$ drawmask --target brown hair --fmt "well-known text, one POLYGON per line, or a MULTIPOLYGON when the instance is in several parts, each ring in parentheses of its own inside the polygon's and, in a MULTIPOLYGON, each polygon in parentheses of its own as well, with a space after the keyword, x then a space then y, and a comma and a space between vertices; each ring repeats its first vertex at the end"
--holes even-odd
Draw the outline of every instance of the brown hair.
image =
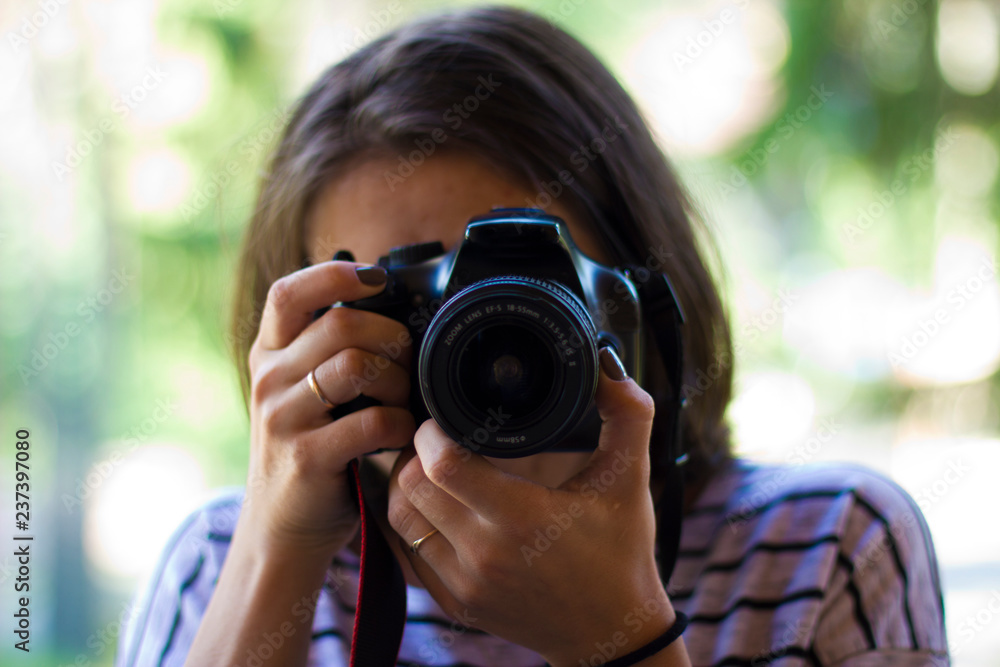
MULTIPOLYGON (((606 245, 615 261, 646 261, 669 276, 686 316, 684 391, 690 402, 682 417, 683 447, 690 454, 689 477, 700 478, 729 457, 729 431, 723 418, 732 390, 733 349, 726 312, 699 247, 699 234, 717 262, 718 253, 635 105, 611 73, 576 39, 533 13, 507 7, 483 7, 445 12, 404 26, 374 41, 326 71, 298 103, 264 178, 239 261, 231 340, 245 398, 249 396, 248 354, 271 283, 305 264, 305 217, 318 192, 350 161, 373 151, 399 152, 399 170, 387 173, 387 186, 438 148, 462 148, 479 153, 501 169, 539 189, 539 203, 560 195, 606 245)), ((652 354, 648 387, 655 399, 658 355, 652 354)))

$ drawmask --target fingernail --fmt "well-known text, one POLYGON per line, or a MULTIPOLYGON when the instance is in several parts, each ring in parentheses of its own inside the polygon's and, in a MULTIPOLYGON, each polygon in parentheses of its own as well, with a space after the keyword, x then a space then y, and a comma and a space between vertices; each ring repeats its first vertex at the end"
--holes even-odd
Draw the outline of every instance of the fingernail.
POLYGON ((371 266, 367 267, 360 267, 356 269, 356 273, 360 282, 369 286, 380 286, 385 284, 387 280, 387 274, 385 269, 380 266, 371 266))
POLYGON ((628 379, 628 375, 625 368, 613 347, 609 346, 604 346, 599 350, 600 365, 605 374, 611 379, 619 382, 628 379))

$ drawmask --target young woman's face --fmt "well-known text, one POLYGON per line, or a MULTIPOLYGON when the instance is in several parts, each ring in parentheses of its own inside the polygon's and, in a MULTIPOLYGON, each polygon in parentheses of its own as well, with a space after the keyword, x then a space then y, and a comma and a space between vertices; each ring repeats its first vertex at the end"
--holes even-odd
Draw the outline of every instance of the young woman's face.
MULTIPOLYGON (((448 152, 434 154, 400 183, 398 179, 399 158, 395 155, 370 158, 355 165, 321 192, 306 221, 306 249, 311 263, 328 261, 337 249, 349 249, 358 262, 374 263, 394 246, 440 240, 448 250, 461 242, 467 222, 471 217, 487 213, 494 207, 524 207, 538 198, 538 192, 508 179, 485 160, 469 153, 448 152)), ((590 456, 588 452, 544 453, 518 459, 491 459, 499 467, 550 486, 557 486, 583 466, 590 456)), ((564 219, 578 248, 597 261, 606 263, 608 255, 591 232, 562 201, 555 199, 545 211, 564 219)), ((381 464, 390 466, 395 454, 381 455, 381 464)))
MULTIPOLYGON (((329 260, 336 249, 350 249, 357 261, 374 263, 392 247, 412 243, 440 241, 448 248, 461 241, 468 220, 473 216, 488 213, 493 206, 526 207, 538 199, 538 192, 511 181, 484 159, 465 151, 432 154, 406 178, 399 176, 399 156, 374 157, 357 163, 348 169, 346 174, 330 183, 320 194, 306 221, 307 252, 312 263, 329 260)), ((565 220, 574 240, 581 250, 597 261, 607 262, 607 255, 594 236, 562 200, 555 198, 545 211, 565 220)))

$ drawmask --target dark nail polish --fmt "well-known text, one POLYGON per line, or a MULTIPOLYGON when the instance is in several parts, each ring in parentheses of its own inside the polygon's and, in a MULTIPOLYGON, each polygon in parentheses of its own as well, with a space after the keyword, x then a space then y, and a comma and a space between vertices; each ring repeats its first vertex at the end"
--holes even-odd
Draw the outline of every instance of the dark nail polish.
POLYGON ((387 274, 385 269, 380 266, 371 266, 367 267, 360 267, 356 269, 356 273, 360 282, 369 286, 380 286, 385 284, 387 280, 387 274))
POLYGON ((600 348, 599 355, 601 368, 609 378, 615 381, 625 381, 628 377, 626 370, 613 347, 607 346, 600 348))

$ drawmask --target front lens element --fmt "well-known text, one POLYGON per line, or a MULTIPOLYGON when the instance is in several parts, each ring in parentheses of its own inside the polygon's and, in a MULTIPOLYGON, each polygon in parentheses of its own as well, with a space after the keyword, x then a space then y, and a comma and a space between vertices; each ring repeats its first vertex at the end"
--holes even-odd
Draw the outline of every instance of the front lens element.
POLYGON ((596 331, 593 322, 579 298, 558 284, 532 278, 508 276, 479 281, 459 292, 439 309, 428 328, 418 359, 418 374, 422 396, 430 414, 452 438, 485 455, 508 457, 523 456, 540 451, 559 441, 575 427, 592 404, 598 378, 596 331))

